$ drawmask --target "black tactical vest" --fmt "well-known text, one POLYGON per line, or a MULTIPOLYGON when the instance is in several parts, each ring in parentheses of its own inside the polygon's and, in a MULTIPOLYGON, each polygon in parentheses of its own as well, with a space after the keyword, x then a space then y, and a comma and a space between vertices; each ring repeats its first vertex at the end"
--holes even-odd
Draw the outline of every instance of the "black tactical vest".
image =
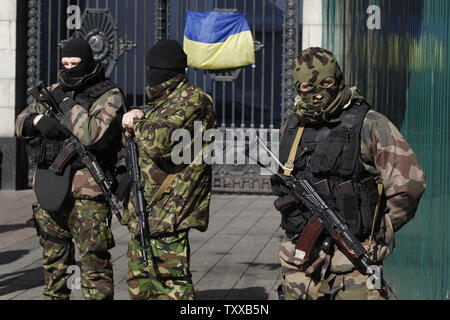
MULTIPOLYGON (((331 208, 333 208, 345 219, 351 230, 361 240, 365 239, 370 235, 376 206, 378 201, 378 192, 375 180, 364 168, 360 155, 361 145, 361 131, 364 120, 370 108, 363 100, 355 100, 350 108, 346 110, 340 115, 338 123, 315 126, 306 126, 295 158, 293 175, 298 178, 306 178, 315 185, 317 192, 321 195, 331 208)), ((283 164, 287 162, 300 122, 292 115, 288 122, 280 143, 280 160, 283 164)), ((292 234, 301 234, 306 222, 302 220, 301 215, 290 212, 289 216, 282 219, 282 226, 292 234)), ((301 206, 298 210, 305 210, 301 206)))
POLYGON ((105 93, 110 90, 117 88, 117 85, 110 80, 106 79, 90 87, 83 92, 74 96, 76 103, 84 107, 88 111, 89 111, 93 103, 105 93))

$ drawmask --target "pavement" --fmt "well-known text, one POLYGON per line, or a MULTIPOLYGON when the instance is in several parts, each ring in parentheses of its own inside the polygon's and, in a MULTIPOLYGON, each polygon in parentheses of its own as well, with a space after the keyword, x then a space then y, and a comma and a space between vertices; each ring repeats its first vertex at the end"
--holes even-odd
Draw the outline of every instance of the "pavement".
MULTIPOLYGON (((280 281, 280 264, 278 258, 278 249, 283 236, 282 230, 279 228, 280 218, 273 205, 275 197, 254 195, 227 195, 213 194, 211 204, 209 229, 203 233, 193 229, 190 233, 191 255, 191 270, 198 300, 278 300, 276 289, 280 281)), ((26 222, 31 216, 31 205, 36 201, 33 190, 23 191, 0 191, 0 300, 43 300, 42 292, 44 286, 41 260, 43 251, 38 242, 34 229, 27 227, 26 222)), ((115 221, 112 226, 116 247, 111 250, 114 272, 115 300, 129 300, 126 280, 127 264, 127 249, 129 238, 128 230, 115 221)), ((71 295, 71 300, 84 300, 81 291, 74 289, 71 295)))

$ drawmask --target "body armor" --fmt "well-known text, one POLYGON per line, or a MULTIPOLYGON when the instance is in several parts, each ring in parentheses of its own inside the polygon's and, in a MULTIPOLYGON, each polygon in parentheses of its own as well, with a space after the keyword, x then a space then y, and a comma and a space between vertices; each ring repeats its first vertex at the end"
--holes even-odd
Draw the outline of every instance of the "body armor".
MULTIPOLYGON (((378 193, 376 181, 365 169, 360 155, 361 143, 361 131, 364 120, 370 108, 363 100, 354 100, 350 108, 343 111, 339 117, 339 121, 335 123, 322 123, 318 125, 306 125, 302 138, 295 157, 293 174, 298 178, 307 178, 315 187, 317 191, 326 201, 329 206, 337 211, 346 221, 352 233, 360 240, 366 239, 370 234, 378 198, 378 193)), ((282 211, 282 227, 292 240, 301 234, 307 222, 300 213, 306 208, 301 207, 292 207, 282 211)), ((291 116, 288 122, 280 144, 280 162, 286 163, 300 123, 295 116, 291 116)))

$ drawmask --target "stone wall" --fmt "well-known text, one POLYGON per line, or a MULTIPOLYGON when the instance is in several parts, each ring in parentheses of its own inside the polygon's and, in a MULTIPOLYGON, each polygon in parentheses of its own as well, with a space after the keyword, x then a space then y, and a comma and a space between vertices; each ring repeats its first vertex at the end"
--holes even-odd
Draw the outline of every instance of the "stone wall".
POLYGON ((16 4, 17 0, 2 0, 2 3, 0 11, 0 138, 7 138, 14 137, 15 100, 16 63, 16 25, 17 15, 16 4))

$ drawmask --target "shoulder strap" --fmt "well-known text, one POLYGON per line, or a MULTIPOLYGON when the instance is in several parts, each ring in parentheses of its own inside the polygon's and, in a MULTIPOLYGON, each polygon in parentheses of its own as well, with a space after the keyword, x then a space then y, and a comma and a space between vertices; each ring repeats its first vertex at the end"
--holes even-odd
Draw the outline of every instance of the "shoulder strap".
POLYGON ((149 204, 148 203, 148 208, 152 208, 161 198, 164 192, 165 192, 176 177, 178 174, 179 173, 175 173, 173 174, 169 174, 164 181, 149 204))
MULTIPOLYGON (((160 187, 153 198, 148 205, 147 208, 152 208, 161 198, 164 193, 168 188, 174 180, 179 173, 183 171, 183 170, 172 174, 169 174, 161 185, 160 187)), ((208 145, 205 145, 202 149, 201 151, 196 157, 193 162, 194 164, 196 161, 197 157, 201 156, 208 145)))
POLYGON ((344 131, 347 131, 349 141, 344 148, 343 153, 343 157, 342 164, 340 168, 340 172, 341 176, 350 176, 354 172, 355 168, 360 152, 360 136, 364 121, 368 112, 370 108, 363 100, 356 100, 353 107, 343 113, 343 117, 340 119, 343 121, 344 131))
POLYGON ((106 92, 112 89, 118 88, 116 84, 107 78, 106 80, 100 82, 96 84, 89 88, 81 94, 77 95, 75 99, 77 103, 83 106, 87 111, 95 101, 106 92))
POLYGON ((302 137, 304 132, 305 127, 303 123, 300 123, 296 136, 292 145, 288 160, 285 165, 286 170, 284 171, 284 175, 290 177, 294 169, 294 163, 298 148, 302 137))

